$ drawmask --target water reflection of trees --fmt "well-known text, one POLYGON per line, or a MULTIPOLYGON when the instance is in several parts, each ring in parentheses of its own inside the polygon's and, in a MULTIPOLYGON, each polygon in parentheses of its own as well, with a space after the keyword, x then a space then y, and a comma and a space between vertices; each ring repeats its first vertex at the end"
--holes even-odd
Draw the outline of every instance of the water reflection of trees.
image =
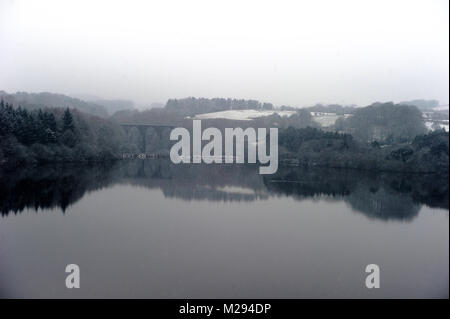
POLYGON ((128 184, 162 191, 165 197, 185 200, 232 201, 246 201, 265 200, 272 196, 285 196, 300 200, 312 198, 325 198, 347 202, 351 208, 372 218, 387 220, 409 220, 415 217, 423 204, 433 207, 449 209, 448 177, 435 175, 377 174, 352 170, 320 169, 307 169, 295 167, 280 167, 276 175, 258 175, 258 166, 244 165, 176 165, 167 160, 137 160, 105 165, 58 165, 29 168, 13 172, 0 172, 0 210, 2 215, 15 214, 27 209, 40 210, 50 208, 58 208, 64 212, 68 206, 78 201, 86 193, 116 184, 128 184))
POLYGON ((111 165, 105 165, 85 166, 65 164, 66 165, 50 165, 46 166, 30 167, 12 172, 0 172, 0 210, 2 215, 21 212, 25 209, 49 209, 59 208, 64 212, 68 206, 74 203, 83 197, 86 192, 97 190, 114 183, 115 179, 111 165))
POLYGON ((288 195, 298 199, 317 197, 326 197, 343 200, 355 210, 363 213, 369 217, 387 220, 391 219, 410 220, 417 215, 423 203, 431 207, 449 209, 448 177, 429 174, 409 174, 377 173, 364 171, 337 169, 316 169, 288 168, 284 167, 279 169, 275 176, 265 178, 268 189, 275 193, 288 195))

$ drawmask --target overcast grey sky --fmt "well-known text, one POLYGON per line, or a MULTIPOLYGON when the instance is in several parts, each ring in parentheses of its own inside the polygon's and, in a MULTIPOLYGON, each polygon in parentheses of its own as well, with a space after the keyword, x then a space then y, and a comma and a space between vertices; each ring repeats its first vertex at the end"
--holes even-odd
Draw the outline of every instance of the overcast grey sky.
POLYGON ((178 98, 190 96, 252 98, 280 105, 303 106, 320 102, 364 105, 376 101, 398 101, 418 98, 437 99, 446 104, 449 99, 449 0, 444 0, 304 1, 212 1, 165 1, 6 0, 0 0, 0 91, 46 91, 69 94, 90 94, 107 98, 129 98, 141 103, 164 102, 169 98, 178 98))

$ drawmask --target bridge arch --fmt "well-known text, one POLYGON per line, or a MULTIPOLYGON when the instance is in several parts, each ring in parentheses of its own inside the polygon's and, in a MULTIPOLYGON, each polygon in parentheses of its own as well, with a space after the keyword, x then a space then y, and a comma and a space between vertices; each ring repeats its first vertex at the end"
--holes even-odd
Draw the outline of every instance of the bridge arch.
POLYGON ((140 151, 145 154, 146 152, 147 142, 148 138, 147 137, 148 129, 152 129, 152 132, 156 133, 156 135, 161 142, 163 135, 169 135, 171 129, 175 128, 176 126, 168 124, 154 124, 132 123, 118 123, 124 129, 128 136, 131 128, 136 128, 139 132, 142 142, 141 141, 140 151))

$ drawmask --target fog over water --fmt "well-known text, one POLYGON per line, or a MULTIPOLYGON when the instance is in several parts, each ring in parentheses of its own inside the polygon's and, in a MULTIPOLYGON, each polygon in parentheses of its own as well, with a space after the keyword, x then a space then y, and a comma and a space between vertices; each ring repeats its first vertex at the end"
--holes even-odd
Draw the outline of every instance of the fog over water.
POLYGON ((0 90, 37 92, 48 91, 69 94, 87 94, 108 98, 130 98, 142 105, 188 96, 252 98, 280 105, 304 106, 320 102, 366 105, 375 101, 401 101, 419 98, 440 100, 441 104, 447 104, 449 99, 449 6, 448 1, 308 1, 225 1, 55 1, 0 0, 0 90))

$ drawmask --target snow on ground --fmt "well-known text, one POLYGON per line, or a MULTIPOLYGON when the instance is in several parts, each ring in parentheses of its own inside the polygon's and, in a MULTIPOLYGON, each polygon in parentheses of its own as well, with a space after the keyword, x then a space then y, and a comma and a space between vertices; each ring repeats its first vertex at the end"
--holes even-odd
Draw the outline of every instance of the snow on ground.
POLYGON ((425 125, 427 129, 432 130, 432 127, 434 123, 432 122, 425 122, 425 125))
POLYGON ((434 130, 434 129, 437 125, 441 128, 445 128, 443 129, 447 132, 449 132, 449 127, 448 120, 446 124, 444 123, 435 123, 430 121, 426 121, 425 124, 426 128, 430 130, 434 130))
MULTIPOLYGON (((267 110, 260 110, 249 109, 245 110, 231 110, 216 112, 199 114, 189 119, 225 119, 234 120, 249 121, 257 118, 269 116, 275 114, 275 113, 283 117, 289 117, 297 112, 295 111, 267 110)), ((328 127, 334 125, 337 119, 342 117, 347 118, 353 115, 350 114, 339 115, 335 113, 317 112, 311 112, 312 119, 317 123, 323 127, 328 127)), ((449 129, 448 121, 443 120, 439 123, 434 124, 435 122, 430 121, 433 112, 423 112, 423 116, 426 126, 429 130, 433 130, 433 126, 439 125, 439 127, 444 128, 448 133, 449 129)), ((446 106, 447 110, 448 106, 446 106)))
POLYGON ((257 110, 250 109, 246 110, 231 110, 216 112, 199 114, 193 117, 193 119, 200 119, 198 120, 207 119, 221 119, 240 120, 247 121, 252 120, 257 118, 269 116, 275 113, 283 117, 286 116, 288 117, 296 113, 295 111, 290 111, 268 110, 257 110))
MULTIPOLYGON (((275 113, 283 117, 289 117, 297 112, 295 111, 265 110, 257 110, 250 109, 246 110, 230 110, 217 112, 198 114, 191 119, 223 119, 238 120, 247 121, 252 120, 257 118, 269 116, 275 114, 275 113)), ((322 126, 325 127, 333 125, 338 118, 343 117, 347 117, 351 116, 350 114, 340 115, 333 113, 315 112, 311 112, 313 120, 322 126)))
POLYGON ((449 105, 442 105, 444 106, 439 106, 432 109, 435 111, 448 111, 449 109, 449 105))
POLYGON ((351 114, 339 115, 335 113, 314 112, 311 112, 314 121, 321 125, 323 127, 328 127, 335 124, 336 120, 339 118, 343 117, 347 118, 347 117, 351 116, 351 114))

